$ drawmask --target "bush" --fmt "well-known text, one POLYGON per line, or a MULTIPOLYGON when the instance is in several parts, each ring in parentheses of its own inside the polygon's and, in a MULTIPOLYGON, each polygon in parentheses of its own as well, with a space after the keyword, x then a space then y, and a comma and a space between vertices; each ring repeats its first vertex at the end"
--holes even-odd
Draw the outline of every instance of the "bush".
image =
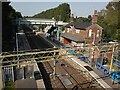
POLYGON ((5 82, 5 90, 15 90, 15 85, 13 81, 9 81, 5 82))

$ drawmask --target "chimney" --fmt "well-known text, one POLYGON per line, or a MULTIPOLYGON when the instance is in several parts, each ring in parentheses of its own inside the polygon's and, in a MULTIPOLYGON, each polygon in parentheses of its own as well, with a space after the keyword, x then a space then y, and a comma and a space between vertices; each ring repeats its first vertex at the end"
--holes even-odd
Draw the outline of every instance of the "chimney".
POLYGON ((74 14, 71 14, 70 17, 70 22, 73 22, 74 20, 74 14))
POLYGON ((94 10, 94 13, 92 19, 92 24, 96 24, 98 20, 98 17, 97 10, 94 10))

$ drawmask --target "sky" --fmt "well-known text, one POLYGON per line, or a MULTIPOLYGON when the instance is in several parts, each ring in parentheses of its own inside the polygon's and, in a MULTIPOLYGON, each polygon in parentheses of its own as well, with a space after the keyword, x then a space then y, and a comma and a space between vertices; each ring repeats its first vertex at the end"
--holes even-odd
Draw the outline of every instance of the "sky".
POLYGON ((15 10, 21 12, 23 16, 32 16, 36 14, 49 9, 54 8, 65 2, 69 4, 72 12, 74 15, 74 16, 83 17, 87 17, 88 15, 92 15, 94 10, 96 10, 100 11, 100 10, 105 8, 105 7, 108 3, 110 0, 106 0, 105 2, 105 0, 101 2, 98 0, 98 2, 93 1, 95 0, 89 0, 93 2, 87 2, 87 0, 83 0, 86 2, 81 1, 81 3, 79 0, 79 2, 76 0, 76 3, 75 0, 74 1, 74 2, 69 0, 69 3, 68 0, 64 0, 64 2, 63 2, 59 0, 61 2, 58 2, 58 0, 55 1, 57 2, 48 2, 44 0, 44 3, 43 1, 42 3, 43 0, 34 0, 34 2, 29 0, 29 3, 28 0, 25 1, 27 2, 21 0, 20 2, 19 0, 16 2, 15 0, 11 0, 11 4, 15 10))

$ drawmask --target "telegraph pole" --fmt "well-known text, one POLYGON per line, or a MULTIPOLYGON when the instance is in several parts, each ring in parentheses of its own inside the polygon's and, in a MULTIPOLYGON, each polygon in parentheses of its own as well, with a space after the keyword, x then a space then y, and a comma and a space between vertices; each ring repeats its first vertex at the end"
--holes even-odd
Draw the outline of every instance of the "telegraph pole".
MULTIPOLYGON (((54 53, 54 63, 53 74, 55 76, 53 76, 55 80, 56 75, 55 77, 56 73, 56 62, 55 51, 54 53)), ((53 48, 55 49, 55 45, 53 48)))
POLYGON ((110 66, 110 71, 109 74, 112 70, 113 58, 114 55, 113 54, 115 50, 114 44, 113 43, 112 54, 110 66))

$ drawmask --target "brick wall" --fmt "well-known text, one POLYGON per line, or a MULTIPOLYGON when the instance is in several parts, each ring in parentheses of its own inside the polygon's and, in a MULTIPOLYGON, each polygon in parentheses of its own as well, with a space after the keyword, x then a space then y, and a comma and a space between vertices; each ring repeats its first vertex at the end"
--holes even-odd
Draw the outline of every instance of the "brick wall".
POLYGON ((71 41, 65 38, 61 38, 63 39, 61 40, 63 44, 66 44, 70 45, 71 41))
POLYGON ((65 28, 65 33, 68 33, 74 34, 83 38, 84 38, 86 43, 88 44, 92 44, 94 37, 95 39, 95 44, 98 44, 101 39, 102 32, 102 28, 98 25, 96 24, 91 25, 89 28, 85 29, 87 30, 77 29, 73 28, 75 27, 69 28, 65 28), (87 36, 89 35, 89 30, 91 29, 93 33, 92 33, 91 37, 87 36), (98 31, 99 29, 99 33, 98 31), (98 37, 97 35, 98 33, 98 37), (68 32, 68 31, 69 31, 70 32, 68 32), (94 34, 95 34, 95 35, 94 36, 94 34))
POLYGON ((92 43, 94 38, 95 38, 95 44, 98 44, 101 39, 102 32, 102 28, 97 25, 98 24, 93 24, 93 25, 88 28, 87 28, 86 32, 87 34, 86 41, 89 45, 90 44, 92 43), (92 33, 91 37, 88 36, 89 32, 90 28, 91 29, 93 33, 92 33), (99 34, 98 36, 96 35, 99 34), (99 29, 99 33, 98 31, 99 29), (94 34, 95 34, 95 35, 94 36, 94 34))

